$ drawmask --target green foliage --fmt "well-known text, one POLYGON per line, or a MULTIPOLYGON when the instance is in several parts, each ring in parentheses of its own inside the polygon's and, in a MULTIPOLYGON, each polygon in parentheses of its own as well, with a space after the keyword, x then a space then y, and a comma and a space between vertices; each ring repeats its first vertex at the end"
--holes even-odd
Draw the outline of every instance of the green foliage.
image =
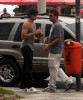
POLYGON ((7 95, 14 95, 14 93, 18 99, 19 98, 23 98, 23 97, 16 94, 15 93, 14 91, 13 93, 13 91, 1 88, 0 89, 0 94, 7 95))
POLYGON ((4 89, 2 88, 0 88, 0 93, 2 94, 11 95, 15 94, 13 91, 4 89))

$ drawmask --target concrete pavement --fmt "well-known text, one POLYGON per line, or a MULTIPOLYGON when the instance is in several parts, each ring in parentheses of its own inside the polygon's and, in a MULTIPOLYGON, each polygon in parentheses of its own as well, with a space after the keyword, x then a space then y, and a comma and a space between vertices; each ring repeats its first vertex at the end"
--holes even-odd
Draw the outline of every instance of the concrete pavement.
POLYGON ((7 87, 5 88, 13 91, 17 94, 24 97, 24 98, 18 100, 83 100, 83 90, 79 91, 77 91, 74 89, 72 89, 68 91, 64 91, 64 89, 58 89, 57 88, 56 93, 52 93, 42 92, 42 89, 40 88, 37 89, 41 90, 37 93, 31 94, 30 92, 30 94, 23 92, 18 88, 13 88, 15 87, 11 88, 13 87, 9 88, 11 87, 7 88, 7 87))
POLYGON ((68 92, 64 92, 64 90, 57 90, 57 92, 55 93, 45 93, 47 92, 43 93, 45 92, 40 92, 37 94, 33 94, 27 95, 25 99, 21 99, 24 100, 83 100, 83 91, 79 92, 77 92, 73 90, 72 90, 68 92))
MULTIPOLYGON (((64 91, 64 86, 62 82, 61 83, 59 79, 58 78, 59 83, 57 84, 58 86, 58 90, 57 88, 56 93, 52 93, 42 92, 42 89, 44 88, 38 88, 40 91, 37 93, 33 94, 29 94, 25 92, 23 92, 18 88, 20 87, 4 87, 2 88, 8 89, 13 91, 20 96, 23 96, 24 98, 18 100, 83 100, 83 88, 81 85, 81 90, 80 91, 76 91, 76 85, 73 86, 72 89, 71 89, 68 91, 64 91)), ((73 78, 74 83, 76 83, 75 78, 73 78)), ((83 79, 81 79, 82 84, 83 83, 83 79)))

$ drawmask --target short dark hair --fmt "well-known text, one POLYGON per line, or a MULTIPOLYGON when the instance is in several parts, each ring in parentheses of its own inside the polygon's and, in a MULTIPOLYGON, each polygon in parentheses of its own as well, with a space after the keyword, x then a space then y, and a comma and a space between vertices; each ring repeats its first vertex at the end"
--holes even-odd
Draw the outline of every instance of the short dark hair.
POLYGON ((56 9, 52 9, 48 11, 50 12, 48 13, 53 13, 55 17, 56 15, 58 18, 59 15, 57 10, 56 9))
POLYGON ((37 9, 35 8, 31 8, 29 9, 27 14, 30 19, 30 16, 35 15, 39 14, 38 13, 37 9))

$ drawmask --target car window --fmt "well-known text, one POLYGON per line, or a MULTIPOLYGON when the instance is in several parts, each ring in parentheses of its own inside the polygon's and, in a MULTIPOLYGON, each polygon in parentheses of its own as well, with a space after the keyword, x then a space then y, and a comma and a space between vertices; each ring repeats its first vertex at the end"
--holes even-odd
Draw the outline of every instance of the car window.
POLYGON ((21 36, 21 32, 23 23, 20 23, 20 24, 17 29, 14 39, 14 41, 19 42, 21 42, 22 41, 21 36))
MULTIPOLYGON (((36 25, 36 29, 40 29, 39 28, 41 29, 41 23, 35 23, 36 25)), ((37 40, 39 39, 35 39, 34 43, 40 43, 41 41, 41 39, 37 40)))
MULTIPOLYGON (((69 34, 64 28, 64 41, 66 39, 70 39, 74 40, 74 38, 70 35, 72 34, 69 34)), ((45 31, 45 37, 49 35, 51 26, 53 25, 50 24, 46 24, 45 31)))
POLYGON ((8 40, 8 38, 13 27, 15 23, 0 23, 0 40, 8 40))
MULTIPOLYGON (((75 23, 67 25, 68 28, 75 34, 76 33, 75 28, 75 23)), ((80 25, 80 40, 82 40, 83 42, 83 22, 81 22, 80 25)))
POLYGON ((49 24, 46 24, 45 31, 45 37, 47 37, 49 35, 51 26, 53 25, 49 24))
POLYGON ((82 40, 83 42, 83 22, 81 22, 80 25, 80 40, 82 40))
POLYGON ((37 29, 41 28, 41 24, 40 23, 36 23, 36 29, 37 29))
POLYGON ((74 39, 71 34, 69 34, 64 28, 64 40, 69 39, 75 40, 74 39))
POLYGON ((66 25, 74 34, 75 32, 75 23, 73 24, 68 24, 66 25))

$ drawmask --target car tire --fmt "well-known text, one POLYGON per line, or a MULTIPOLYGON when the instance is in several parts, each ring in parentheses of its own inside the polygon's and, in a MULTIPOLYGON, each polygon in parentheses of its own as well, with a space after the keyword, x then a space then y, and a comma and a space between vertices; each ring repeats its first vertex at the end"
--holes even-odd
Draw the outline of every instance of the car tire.
POLYGON ((19 69, 16 63, 13 61, 9 59, 2 59, 0 62, 0 84, 3 86, 15 86, 19 81, 19 80, 20 76, 19 78, 20 74, 19 69))

